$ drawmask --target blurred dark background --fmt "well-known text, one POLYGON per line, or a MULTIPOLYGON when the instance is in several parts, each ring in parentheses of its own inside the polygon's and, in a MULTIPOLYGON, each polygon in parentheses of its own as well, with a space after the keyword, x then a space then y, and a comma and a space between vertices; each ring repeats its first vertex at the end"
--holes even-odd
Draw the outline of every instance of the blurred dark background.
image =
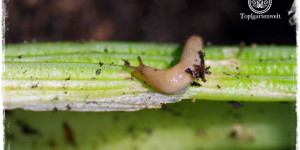
POLYGON ((289 25, 290 18, 288 11, 292 5, 293 0, 273 0, 271 9, 265 14, 274 14, 279 13, 282 19, 274 20, 269 19, 261 20, 244 20, 240 19, 240 13, 250 14, 251 10, 249 9, 247 0, 41 0, 10 0, 6 1, 6 14, 7 12, 5 39, 6 43, 52 41, 97 41, 101 40, 126 41, 145 41, 154 42, 183 43, 190 34, 198 34, 202 35, 205 41, 209 41, 213 44, 237 44, 244 40, 248 44, 254 42, 260 44, 296 44, 296 34, 295 25, 289 25))

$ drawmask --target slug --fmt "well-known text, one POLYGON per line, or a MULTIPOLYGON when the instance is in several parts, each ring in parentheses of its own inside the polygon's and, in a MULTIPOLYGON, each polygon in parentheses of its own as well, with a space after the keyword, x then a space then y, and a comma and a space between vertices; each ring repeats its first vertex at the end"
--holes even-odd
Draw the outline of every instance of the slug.
POLYGON ((166 70, 158 69, 144 65, 139 55, 138 58, 139 66, 135 67, 130 65, 129 61, 124 60, 124 65, 128 68, 132 69, 139 73, 145 82, 158 91, 162 93, 169 94, 180 94, 184 93, 189 85, 196 79, 201 78, 203 82, 206 82, 205 74, 210 74, 209 69, 211 67, 206 67, 204 63, 204 53, 202 52, 203 46, 203 42, 201 36, 194 35, 190 37, 186 41, 179 63, 172 67, 166 70))

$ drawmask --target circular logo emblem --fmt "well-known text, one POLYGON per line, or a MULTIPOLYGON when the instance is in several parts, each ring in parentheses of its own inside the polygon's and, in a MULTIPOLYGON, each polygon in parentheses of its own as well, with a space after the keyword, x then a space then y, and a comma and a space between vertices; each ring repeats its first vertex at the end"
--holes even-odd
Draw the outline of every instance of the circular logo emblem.
POLYGON ((270 8, 272 4, 272 0, 248 0, 248 4, 250 9, 255 13, 260 14, 266 13, 270 8))

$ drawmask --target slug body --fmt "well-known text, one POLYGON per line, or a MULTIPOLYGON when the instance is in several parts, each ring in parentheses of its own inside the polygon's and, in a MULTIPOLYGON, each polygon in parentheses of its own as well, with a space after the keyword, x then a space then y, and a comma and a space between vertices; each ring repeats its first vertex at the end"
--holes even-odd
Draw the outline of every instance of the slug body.
POLYGON ((172 67, 166 70, 158 69, 144 65, 140 57, 138 57, 139 62, 139 66, 135 67, 130 65, 126 60, 125 62, 125 66, 134 70, 140 74, 145 81, 145 82, 158 91, 163 93, 170 94, 179 94, 183 93, 192 82, 195 78, 187 71, 188 67, 191 71, 194 71, 195 66, 200 66, 202 60, 199 56, 199 52, 201 53, 203 46, 203 42, 201 36, 192 35, 194 36, 189 37, 185 44, 179 63, 172 67))

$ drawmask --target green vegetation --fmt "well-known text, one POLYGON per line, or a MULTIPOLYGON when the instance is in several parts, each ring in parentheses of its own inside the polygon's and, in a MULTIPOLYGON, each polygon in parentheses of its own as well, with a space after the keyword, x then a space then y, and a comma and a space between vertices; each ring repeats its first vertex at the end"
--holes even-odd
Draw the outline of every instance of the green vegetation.
POLYGON ((171 149, 294 149, 296 139, 296 114, 294 109, 295 105, 297 88, 296 73, 296 46, 258 46, 254 48, 248 47, 241 48, 237 46, 210 46, 204 48, 206 65, 211 67, 212 74, 207 77, 207 82, 197 81, 203 86, 199 87, 191 86, 183 95, 166 95, 158 93, 146 84, 131 70, 126 68, 122 59, 128 60, 132 65, 138 65, 137 56, 141 56, 145 65, 163 69, 169 68, 178 62, 182 51, 182 46, 174 44, 165 44, 122 42, 108 42, 66 43, 42 43, 10 44, 5 47, 5 69, 3 73, 2 85, 5 94, 3 103, 6 108, 16 110, 7 110, 5 116, 5 149, 20 149, 25 150, 46 149, 171 149), (48 110, 43 112, 26 111, 15 108, 39 111, 48 110), (120 111, 118 112, 88 112, 90 111, 120 111), (179 101, 183 99, 192 99, 193 103, 189 100, 179 101), (162 108, 160 109, 144 109, 146 108, 162 108))

